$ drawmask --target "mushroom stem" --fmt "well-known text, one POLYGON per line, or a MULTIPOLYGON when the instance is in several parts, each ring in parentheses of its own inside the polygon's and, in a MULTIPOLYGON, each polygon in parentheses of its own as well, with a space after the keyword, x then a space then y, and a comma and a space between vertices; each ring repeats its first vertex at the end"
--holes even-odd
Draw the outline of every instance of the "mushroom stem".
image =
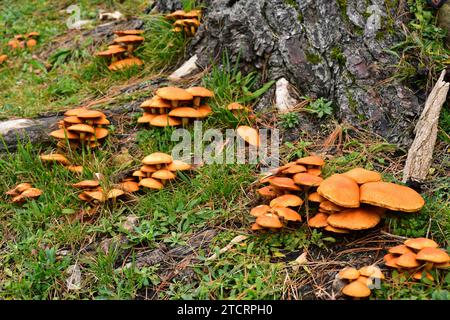
POLYGON ((189 118, 183 117, 182 120, 182 126, 187 126, 189 123, 189 118))
POLYGON ((194 36, 196 32, 196 30, 194 26, 191 26, 190 29, 192 36, 194 36))
POLYGON ((193 104, 195 107, 199 107, 201 102, 201 97, 196 96, 196 98, 195 96, 193 100, 193 104))
POLYGON ((177 106, 178 108, 179 102, 178 100, 177 100, 171 100, 171 103, 172 107, 176 108, 177 106))

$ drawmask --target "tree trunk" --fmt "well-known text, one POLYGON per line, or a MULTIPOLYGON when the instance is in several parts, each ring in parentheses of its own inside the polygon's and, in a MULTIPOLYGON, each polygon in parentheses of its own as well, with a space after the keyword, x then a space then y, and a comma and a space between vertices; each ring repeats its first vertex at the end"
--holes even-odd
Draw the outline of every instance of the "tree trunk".
MULTIPOLYGON (((422 109, 418 99, 409 88, 395 80, 393 66, 398 62, 395 56, 385 52, 402 39, 400 28, 404 18, 405 1, 315 0, 204 0, 205 7, 201 25, 188 50, 189 56, 197 54, 198 58, 197 64, 203 68, 213 61, 220 63, 223 52, 227 51, 232 61, 240 60, 240 66, 243 71, 259 71, 263 81, 285 78, 303 95, 326 98, 333 101, 338 119, 370 130, 386 138, 390 142, 408 146, 412 142, 414 123, 422 109)), ((182 8, 181 2, 176 0, 158 0, 152 6, 153 11, 168 12, 182 8)), ((275 99, 272 88, 256 107, 261 110, 271 108, 275 99)))

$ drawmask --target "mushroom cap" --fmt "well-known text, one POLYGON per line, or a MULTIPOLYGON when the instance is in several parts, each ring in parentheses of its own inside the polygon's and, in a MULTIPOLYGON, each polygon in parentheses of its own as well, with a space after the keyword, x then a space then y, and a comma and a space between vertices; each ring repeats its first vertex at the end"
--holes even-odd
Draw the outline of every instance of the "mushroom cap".
POLYGON ((149 99, 145 100, 140 106, 142 108, 171 108, 172 106, 169 101, 166 100, 156 95, 149 99))
POLYGON ((280 195, 280 193, 275 187, 271 186, 265 186, 255 191, 261 196, 267 198, 271 198, 269 199, 275 198, 280 195))
POLYGON ((362 298, 370 296, 371 292, 367 285, 359 281, 354 281, 342 288, 342 293, 348 296, 356 298, 362 298))
POLYGON ((324 230, 335 233, 344 234, 348 234, 350 231, 347 229, 341 228, 337 228, 330 225, 326 225, 328 226, 325 226, 324 230))
POLYGON ((236 102, 234 102, 227 105, 227 107, 228 110, 240 110, 245 109, 247 108, 242 105, 236 102))
POLYGON ((310 194, 309 193, 308 200, 311 202, 321 203, 322 202, 327 200, 319 194, 320 193, 314 192, 310 194))
POLYGON ((408 187, 386 182, 369 182, 360 186, 360 200, 361 202, 385 208, 396 211, 411 212, 417 212, 424 206, 425 202, 423 198, 414 190, 408 187))
POLYGON ((301 189, 295 184, 293 179, 285 177, 272 177, 269 181, 269 183, 277 188, 282 189, 297 191, 301 189))
POLYGON ((276 228, 274 229, 282 228, 283 226, 279 219, 277 215, 270 213, 266 213, 256 218, 256 223, 261 226, 267 228, 276 228))
POLYGON ((76 133, 70 132, 65 129, 57 129, 59 130, 52 131, 49 135, 57 139, 69 139, 73 140, 75 139, 79 139, 79 137, 76 133))
POLYGON ((186 90, 181 88, 168 86, 168 87, 159 88, 156 92, 156 95, 163 99, 169 100, 172 101, 177 101, 182 100, 184 101, 193 100, 193 95, 186 90))
POLYGON ((448 254, 445 250, 437 248, 426 247, 426 248, 421 249, 417 254, 416 259, 422 261, 426 261, 436 263, 446 263, 450 261, 450 258, 448 254))
POLYGON ((139 185, 137 182, 131 181, 124 181, 118 184, 118 188, 126 192, 131 193, 139 191, 139 185))
POLYGON ((115 199, 125 194, 124 190, 115 188, 114 188, 110 190, 109 190, 107 194, 107 198, 110 199, 115 199))
POLYGON ((388 267, 399 269, 401 268, 398 264, 397 266, 398 257, 386 257, 387 255, 384 256, 385 264, 388 267))
POLYGON ((149 123, 158 115, 144 112, 143 116, 142 116, 137 119, 137 123, 149 123))
POLYGON ((343 269, 338 273, 338 277, 341 279, 350 280, 355 280, 360 276, 360 272, 355 268, 351 267, 347 267, 343 269))
POLYGON ((176 176, 172 171, 165 169, 161 169, 153 173, 151 177, 155 179, 164 180, 171 180, 176 178, 176 176))
POLYGON ((248 126, 239 126, 237 129, 237 134, 250 145, 258 147, 260 144, 260 139, 259 134, 257 130, 248 126))
POLYGON ((417 238, 407 239, 404 243, 406 246, 417 251, 427 247, 436 248, 438 247, 438 245, 434 240, 426 238, 420 237, 422 238, 417 238))
POLYGON ((107 129, 105 128, 97 127, 94 129, 94 133, 93 137, 91 137, 90 141, 93 141, 102 139, 106 137, 109 133, 107 129))
POLYGON ((147 188, 160 190, 161 189, 163 188, 163 184, 159 181, 153 178, 143 178, 139 183, 139 185, 147 188))
POLYGON ((297 207, 302 205, 303 204, 303 200, 299 197, 295 195, 290 194, 286 194, 278 197, 274 199, 270 202, 270 207, 297 207))
POLYGON ((79 165, 70 165, 66 166, 67 169, 72 172, 77 173, 82 173, 84 169, 83 170, 83 166, 79 165))
POLYGON ((113 46, 115 47, 111 47, 106 50, 97 52, 94 54, 95 56, 106 57, 112 56, 116 54, 122 53, 128 51, 124 48, 119 46, 113 46))
POLYGON ((80 108, 76 108, 68 110, 64 113, 64 116, 68 117, 70 116, 74 116, 76 117, 81 113, 88 110, 86 107, 78 107, 80 108))
POLYGON ((151 165, 143 165, 140 169, 141 172, 148 173, 153 173, 159 170, 155 167, 157 166, 151 165))
POLYGON ((166 166, 166 169, 172 171, 184 171, 192 169, 192 167, 190 164, 180 160, 173 160, 171 163, 166 166))
POLYGON ((168 164, 169 164, 174 161, 173 160, 172 156, 168 154, 160 152, 155 152, 145 157, 142 161, 143 164, 148 165, 168 164))
POLYGON ((380 176, 382 175, 377 172, 373 171, 364 169, 365 168, 354 168, 342 174, 354 180, 359 184, 362 184, 370 182, 376 182, 381 181, 382 177, 380 176))
POLYGON ((403 268, 415 268, 420 266, 420 264, 416 259, 416 254, 414 253, 407 253, 398 257, 396 261, 395 262, 397 265, 403 268))
POLYGON ((184 118, 198 118, 202 115, 197 111, 197 109, 190 107, 178 107, 171 110, 168 115, 170 116, 184 118))
POLYGON ((113 31, 113 33, 119 36, 134 35, 139 35, 144 33, 144 30, 141 30, 132 29, 128 30, 117 30, 113 31))
POLYGON ((39 156, 42 161, 52 162, 56 162, 65 165, 69 165, 70 163, 70 162, 64 155, 56 153, 52 153, 54 154, 44 154, 39 156))
POLYGON ((144 37, 134 34, 130 34, 132 35, 126 35, 118 37, 113 40, 114 43, 127 43, 125 44, 139 43, 143 42, 145 39, 144 37))
POLYGON ((314 217, 313 217, 308 220, 308 226, 312 228, 322 228, 327 226, 328 224, 327 222, 328 216, 327 214, 318 212, 314 217))
POLYGON ((37 188, 28 188, 19 195, 23 198, 35 198, 39 197, 42 193, 42 190, 41 190, 37 188))
POLYGON ((37 41, 34 39, 28 39, 26 42, 27 47, 30 48, 35 47, 37 45, 37 41))
POLYGON ((365 266, 361 268, 358 270, 362 276, 368 277, 370 278, 385 279, 385 278, 380 268, 374 265, 369 265, 371 266, 365 266))
POLYGON ((438 269, 446 269, 450 268, 450 262, 445 262, 447 263, 434 263, 433 266, 438 269))
POLYGON ((125 69, 134 66, 139 66, 143 64, 142 60, 138 59, 140 58, 133 57, 129 57, 129 58, 124 59, 111 63, 108 67, 109 70, 114 71, 125 69))
POLYGON ((8 59, 8 56, 6 54, 2 54, 1 56, 0 54, 0 64, 1 64, 8 59))
POLYGON ((297 160, 296 161, 297 164, 307 165, 318 166, 323 166, 325 163, 325 161, 321 158, 317 156, 306 156, 308 157, 304 157, 297 160))
POLYGON ((87 197, 92 200, 95 200, 100 202, 104 202, 106 201, 106 197, 103 191, 86 191, 82 193, 87 197))
POLYGON ((29 183, 21 183, 19 184, 10 190, 5 193, 7 195, 12 195, 14 196, 23 192, 28 189, 32 188, 32 185, 29 183))
POLYGON ((310 168, 308 169, 307 169, 306 173, 310 174, 311 175, 317 176, 321 176, 322 172, 320 168, 310 168))
POLYGON ((289 208, 285 207, 275 207, 271 209, 280 217, 283 217, 285 220, 290 221, 301 221, 301 216, 295 211, 289 208))
POLYGON ((324 211, 332 213, 343 211, 345 208, 339 206, 330 201, 326 200, 325 200, 321 202, 319 206, 319 209, 321 209, 324 211))
POLYGON ((366 276, 361 275, 362 276, 358 277, 359 278, 355 280, 359 282, 360 282, 368 287, 372 285, 373 285, 373 283, 372 279, 366 276))
POLYGON ((190 11, 185 13, 184 16, 186 18, 196 18, 200 17, 201 13, 201 10, 192 10, 190 11))
POLYGON ((76 116, 68 116, 63 119, 64 123, 69 124, 81 124, 82 122, 82 120, 76 116))
MULTIPOLYGON (((192 96, 197 97, 204 97, 202 98, 210 97, 214 97, 214 92, 211 91, 203 87, 202 87, 196 86, 198 87, 191 87, 185 90, 188 92, 192 94, 192 96)), ((196 20, 195 20, 195 21, 199 22, 196 20)), ((188 19, 191 20, 193 19, 188 19)))
POLYGON ((295 174, 303 172, 305 172, 308 170, 302 165, 293 165, 283 170, 282 171, 283 174, 295 174))
POLYGON ((27 38, 32 37, 37 37, 41 34, 39 32, 33 31, 31 32, 30 32, 27 34, 26 35, 27 38))
POLYGON ((196 19, 184 19, 183 21, 185 26, 192 26, 197 27, 201 25, 201 23, 196 19))
POLYGON ((83 181, 73 184, 72 183, 72 187, 82 189, 86 189, 95 188, 99 186, 100 185, 98 181, 96 180, 83 180, 83 181))
POLYGON ((94 125, 109 125, 110 123, 110 121, 105 117, 107 116, 104 116, 97 119, 94 119, 93 122, 94 125))
POLYGON ((140 170, 137 170, 133 172, 132 175, 132 176, 137 177, 146 177, 146 174, 140 170))
POLYGON ((263 230, 264 229, 263 227, 259 225, 255 222, 255 223, 252 224, 251 229, 251 230, 255 231, 259 230, 263 230))
POLYGON ((165 17, 170 20, 173 20, 181 18, 185 16, 186 12, 183 10, 177 10, 171 13, 166 15, 165 17))
POLYGON ((369 208, 357 208, 353 209, 349 209, 341 212, 331 214, 327 220, 328 224, 334 227, 347 229, 354 230, 362 230, 369 229, 374 227, 380 222, 381 218, 378 212, 369 208))
POLYGON ((210 106, 206 105, 202 105, 196 110, 198 111, 200 115, 199 118, 205 118, 209 116, 209 115, 213 113, 213 111, 210 106))
POLYGON ((76 124, 68 127, 67 130, 82 133, 87 133, 94 134, 95 131, 93 127, 89 125, 85 124, 76 124))
POLYGON ((250 210, 250 215, 255 216, 253 217, 258 217, 269 212, 271 209, 269 206, 265 205, 258 205, 250 210))
POLYGON ((385 255, 384 254, 383 259, 386 263, 387 262, 391 260, 395 259, 398 257, 394 254, 389 253, 385 255))
POLYGON ((340 206, 350 208, 355 208, 359 207, 360 203, 359 199, 360 197, 360 193, 358 184, 352 179, 347 177, 340 174, 335 174, 322 181, 319 186, 317 190, 318 193, 330 201, 340 206))
POLYGON ((71 110, 75 113, 77 113, 76 116, 81 119, 94 119, 102 117, 105 117, 105 115, 103 112, 95 110, 85 109, 85 108, 83 109, 79 108, 79 111, 77 111, 71 110))
POLYGON ((413 253, 413 251, 405 245, 403 244, 401 244, 388 249, 388 252, 392 254, 403 255, 401 254, 409 253, 413 253))
POLYGON ((150 121, 150 125, 160 127, 173 126, 177 126, 181 124, 181 122, 179 119, 172 117, 171 117, 166 114, 160 114, 162 115, 158 115, 155 117, 150 121))

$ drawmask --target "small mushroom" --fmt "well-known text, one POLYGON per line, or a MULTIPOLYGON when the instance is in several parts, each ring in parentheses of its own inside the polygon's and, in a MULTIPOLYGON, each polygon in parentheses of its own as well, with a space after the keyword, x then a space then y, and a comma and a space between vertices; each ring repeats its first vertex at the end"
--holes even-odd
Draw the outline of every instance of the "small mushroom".
POLYGON ((239 126, 237 129, 237 134, 245 141, 250 145, 258 148, 260 144, 260 139, 259 134, 257 130, 248 126, 239 126))
POLYGON ((156 95, 163 99, 167 100, 171 102, 172 107, 178 107, 180 101, 190 101, 194 99, 194 96, 186 90, 181 88, 173 87, 162 87, 164 88, 160 88, 156 91, 156 95))
POLYGON ((139 66, 143 65, 143 61, 138 58, 134 57, 131 57, 117 61, 114 62, 109 65, 108 68, 111 71, 117 71, 127 69, 134 66, 139 66))
POLYGON ((172 109, 168 114, 168 116, 181 118, 182 124, 184 127, 188 124, 190 119, 200 118, 200 114, 196 109, 189 107, 179 107, 172 109))
POLYGON ((185 90, 193 95, 193 103, 194 107, 199 107, 201 103, 201 99, 206 98, 214 97, 214 92, 211 91, 203 87, 191 87, 185 90))

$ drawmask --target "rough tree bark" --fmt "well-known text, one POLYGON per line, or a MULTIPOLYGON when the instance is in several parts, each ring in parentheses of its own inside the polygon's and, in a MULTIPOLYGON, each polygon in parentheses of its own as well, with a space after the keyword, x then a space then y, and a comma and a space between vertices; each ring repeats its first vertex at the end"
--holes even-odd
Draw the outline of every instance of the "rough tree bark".
MULTIPOLYGON (((406 1, 314 0, 204 0, 205 7, 202 24, 190 46, 189 55, 197 54, 199 67, 204 67, 215 60, 219 63, 225 49, 233 61, 240 57, 241 66, 244 71, 258 70, 263 76, 263 81, 285 78, 302 94, 314 97, 324 97, 335 102, 337 119, 371 130, 385 137, 388 141, 408 146, 412 141, 414 125, 422 109, 418 99, 409 88, 395 80, 392 66, 398 62, 396 57, 386 51, 403 38, 400 31, 406 1)), ((168 12, 182 8, 180 0, 158 0, 149 8, 153 11, 168 12)), ((271 89, 256 107, 262 109, 273 107, 275 89, 271 89)))

